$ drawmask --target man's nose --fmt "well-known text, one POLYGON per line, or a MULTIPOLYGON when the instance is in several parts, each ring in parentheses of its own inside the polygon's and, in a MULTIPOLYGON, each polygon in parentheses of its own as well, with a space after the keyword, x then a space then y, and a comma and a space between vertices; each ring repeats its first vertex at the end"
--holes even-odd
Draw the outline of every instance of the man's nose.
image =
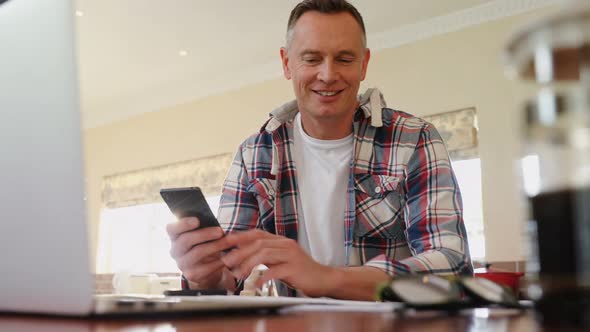
POLYGON ((338 72, 333 62, 329 61, 325 61, 319 68, 318 77, 319 80, 327 84, 329 84, 337 80, 338 78, 338 72))

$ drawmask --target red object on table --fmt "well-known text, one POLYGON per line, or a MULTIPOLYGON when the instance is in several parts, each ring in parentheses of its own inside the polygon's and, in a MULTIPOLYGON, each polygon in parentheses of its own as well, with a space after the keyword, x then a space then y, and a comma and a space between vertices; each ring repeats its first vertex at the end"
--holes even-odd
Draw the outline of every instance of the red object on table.
POLYGON ((524 277, 524 272, 514 272, 495 270, 490 268, 490 264, 486 264, 486 268, 479 268, 474 270, 475 277, 485 278, 487 279, 508 287, 512 289, 515 295, 519 295, 519 290, 520 280, 523 275, 524 277))

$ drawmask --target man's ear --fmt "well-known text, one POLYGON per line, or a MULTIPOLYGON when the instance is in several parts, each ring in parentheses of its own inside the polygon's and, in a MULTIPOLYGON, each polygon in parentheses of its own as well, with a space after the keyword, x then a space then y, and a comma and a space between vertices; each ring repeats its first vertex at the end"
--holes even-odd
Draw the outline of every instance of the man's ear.
POLYGON ((282 65, 284 76, 287 80, 290 80, 291 78, 291 72, 288 66, 289 61, 288 52, 286 48, 285 47, 281 47, 280 52, 281 59, 282 61, 282 65))
POLYGON ((362 82, 365 78, 367 72, 369 60, 371 55, 370 50, 369 48, 366 48, 362 64, 362 76, 361 80, 362 82))

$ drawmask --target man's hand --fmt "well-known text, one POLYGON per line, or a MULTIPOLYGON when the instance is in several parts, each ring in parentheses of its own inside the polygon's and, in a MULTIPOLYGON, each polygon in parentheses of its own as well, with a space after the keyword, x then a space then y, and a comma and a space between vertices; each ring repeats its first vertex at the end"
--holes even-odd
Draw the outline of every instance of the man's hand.
POLYGON ((200 288, 204 289, 217 288, 231 288, 231 283, 223 278, 224 263, 221 261, 222 251, 229 248, 224 241, 220 240, 223 236, 223 230, 219 227, 208 227, 197 230, 199 223, 198 218, 192 217, 180 218, 177 222, 168 224, 166 228, 172 244, 170 254, 175 260, 178 267, 189 282, 190 288, 200 288))
POLYGON ((251 230, 242 232, 235 232, 227 235, 223 240, 231 247, 237 247, 221 259, 236 278, 246 278, 251 272, 254 267, 260 264, 264 264, 269 268, 259 280, 257 286, 271 279, 279 279, 308 296, 314 297, 323 296, 332 293, 336 269, 331 267, 322 265, 316 262, 298 245, 296 241, 259 230, 251 230))

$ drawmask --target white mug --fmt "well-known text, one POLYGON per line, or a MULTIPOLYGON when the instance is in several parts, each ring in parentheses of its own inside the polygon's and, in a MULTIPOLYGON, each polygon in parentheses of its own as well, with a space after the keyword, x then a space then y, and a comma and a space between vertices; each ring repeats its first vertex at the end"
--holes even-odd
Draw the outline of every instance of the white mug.
POLYGON ((181 289, 181 276, 171 276, 169 277, 157 277, 151 281, 150 290, 151 295, 163 295, 164 291, 169 290, 177 290, 181 289))
POLYGON ((112 284, 116 294, 151 294, 151 285, 153 280, 157 279, 157 274, 143 274, 135 273, 121 272, 114 275, 112 282, 112 284))

